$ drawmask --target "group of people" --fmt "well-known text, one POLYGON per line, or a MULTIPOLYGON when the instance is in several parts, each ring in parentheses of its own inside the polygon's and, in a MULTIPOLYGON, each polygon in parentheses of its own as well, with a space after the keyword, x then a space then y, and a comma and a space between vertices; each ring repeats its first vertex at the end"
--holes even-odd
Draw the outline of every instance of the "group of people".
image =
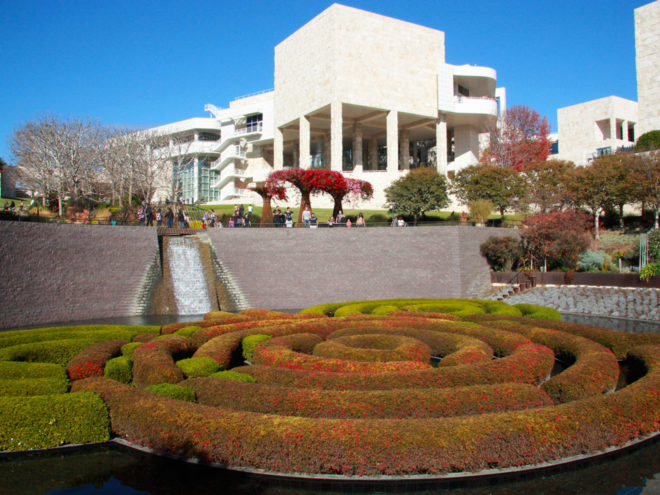
MULTIPOLYGON (((355 224, 340 210, 337 215, 337 217, 331 216, 327 223, 328 227, 340 226, 341 227, 352 228, 353 226, 360 227, 366 227, 366 222, 362 213, 358 214, 355 224)), ((288 228, 295 228, 294 213, 289 206, 284 212, 277 206, 273 213, 273 223, 274 227, 279 228, 283 227, 288 228)), ((318 218, 309 206, 304 206, 301 216, 304 228, 318 228, 320 223, 318 218)))
POLYGON ((14 201, 12 199, 11 203, 7 202, 4 203, 3 211, 5 212, 18 213, 22 213, 24 210, 24 206, 22 202, 19 202, 19 204, 17 208, 16 205, 14 201))

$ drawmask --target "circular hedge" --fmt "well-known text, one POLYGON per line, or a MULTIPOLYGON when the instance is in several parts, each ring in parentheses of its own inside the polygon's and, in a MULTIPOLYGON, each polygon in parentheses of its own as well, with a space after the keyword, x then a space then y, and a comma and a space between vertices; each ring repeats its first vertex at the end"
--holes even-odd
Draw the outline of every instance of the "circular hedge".
MULTIPOLYGON (((68 368, 72 393, 97 393, 112 417, 110 434, 145 448, 236 468, 293 475, 352 476, 442 476, 450 473, 530 466, 583 454, 592 454, 650 436, 660 430, 660 336, 628 334, 559 321, 552 310, 527 306, 520 308, 490 301, 464 300, 388 300, 328 304, 291 315, 263 310, 248 310, 238 315, 210 313, 204 321, 163 326, 158 337, 148 339, 137 331, 128 339, 90 345, 71 359, 68 368), (629 383, 618 386, 621 360, 637 373, 629 383), (121 356, 121 374, 104 370, 121 356), (244 361, 244 341, 249 341, 250 364, 244 361), (539 314, 556 319, 532 319, 524 314, 539 314), (197 325, 197 331, 178 333, 179 329, 197 325), (125 345, 139 336, 139 347, 125 345)), ((58 371, 38 366, 29 380, 52 380, 58 371)), ((27 372, 22 365, 4 373, 0 365, 0 384, 27 372)), ((7 348, 0 337, 0 356, 7 348)))

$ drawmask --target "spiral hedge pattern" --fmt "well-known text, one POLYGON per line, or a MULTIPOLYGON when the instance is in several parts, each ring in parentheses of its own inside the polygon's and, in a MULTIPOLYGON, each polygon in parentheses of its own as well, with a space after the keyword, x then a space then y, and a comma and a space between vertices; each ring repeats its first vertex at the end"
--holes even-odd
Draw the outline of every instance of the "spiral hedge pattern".
MULTIPOLYGON (((327 304, 292 315, 262 310, 248 310, 236 315, 221 312, 209 313, 203 321, 163 326, 157 333, 135 332, 129 339, 116 337, 90 344, 66 362, 72 395, 100 396, 109 412, 111 434, 143 447, 232 467, 298 475, 356 476, 441 475, 449 473, 526 466, 582 454, 591 454, 654 434, 660 429, 660 334, 637 335, 560 322, 555 311, 527 305, 516 307, 490 301, 464 300, 388 300, 327 304), (631 383, 618 386, 621 362, 634 371, 631 383), (533 314, 547 319, 529 318, 533 314)), ((0 340, 0 385, 9 373, 3 366, 23 365, 2 356, 20 357, 20 352, 0 340)), ((31 380, 62 378, 61 372, 42 366, 31 380)))

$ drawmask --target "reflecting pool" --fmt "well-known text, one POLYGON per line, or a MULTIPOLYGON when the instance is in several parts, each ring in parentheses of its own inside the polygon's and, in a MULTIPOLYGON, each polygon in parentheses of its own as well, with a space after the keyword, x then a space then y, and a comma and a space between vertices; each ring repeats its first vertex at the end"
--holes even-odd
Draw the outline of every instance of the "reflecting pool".
POLYGON ((384 484, 380 482, 344 483, 319 482, 272 478, 228 471, 216 468, 189 464, 157 456, 153 456, 111 444, 37 454, 33 453, 8 456, 0 455, 0 493, 16 495, 54 494, 69 495, 92 494, 149 494, 178 495, 182 494, 295 495, 354 493, 409 493, 467 495, 485 494, 502 495, 509 494, 562 495, 571 494, 628 495, 660 493, 660 441, 656 440, 641 447, 608 457, 547 471, 520 475, 460 482, 433 482, 407 481, 384 484))

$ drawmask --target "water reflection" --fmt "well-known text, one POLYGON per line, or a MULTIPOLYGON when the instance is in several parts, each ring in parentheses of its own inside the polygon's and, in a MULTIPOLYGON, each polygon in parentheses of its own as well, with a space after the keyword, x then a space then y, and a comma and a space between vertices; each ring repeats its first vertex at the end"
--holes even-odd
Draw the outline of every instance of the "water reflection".
POLYGON ((193 494, 197 495, 214 494, 311 495, 349 493, 375 493, 476 495, 481 494, 503 495, 512 493, 546 495, 569 494, 596 494, 603 495, 660 494, 660 441, 655 441, 640 448, 602 460, 589 462, 582 465, 572 464, 569 470, 527 474, 522 478, 494 478, 461 482, 427 482, 409 481, 393 483, 370 482, 345 484, 269 478, 185 463, 149 455, 112 445, 42 454, 26 454, 0 459, 0 493, 17 495, 52 494, 72 495, 109 493, 123 495, 142 493, 165 495, 193 494))

